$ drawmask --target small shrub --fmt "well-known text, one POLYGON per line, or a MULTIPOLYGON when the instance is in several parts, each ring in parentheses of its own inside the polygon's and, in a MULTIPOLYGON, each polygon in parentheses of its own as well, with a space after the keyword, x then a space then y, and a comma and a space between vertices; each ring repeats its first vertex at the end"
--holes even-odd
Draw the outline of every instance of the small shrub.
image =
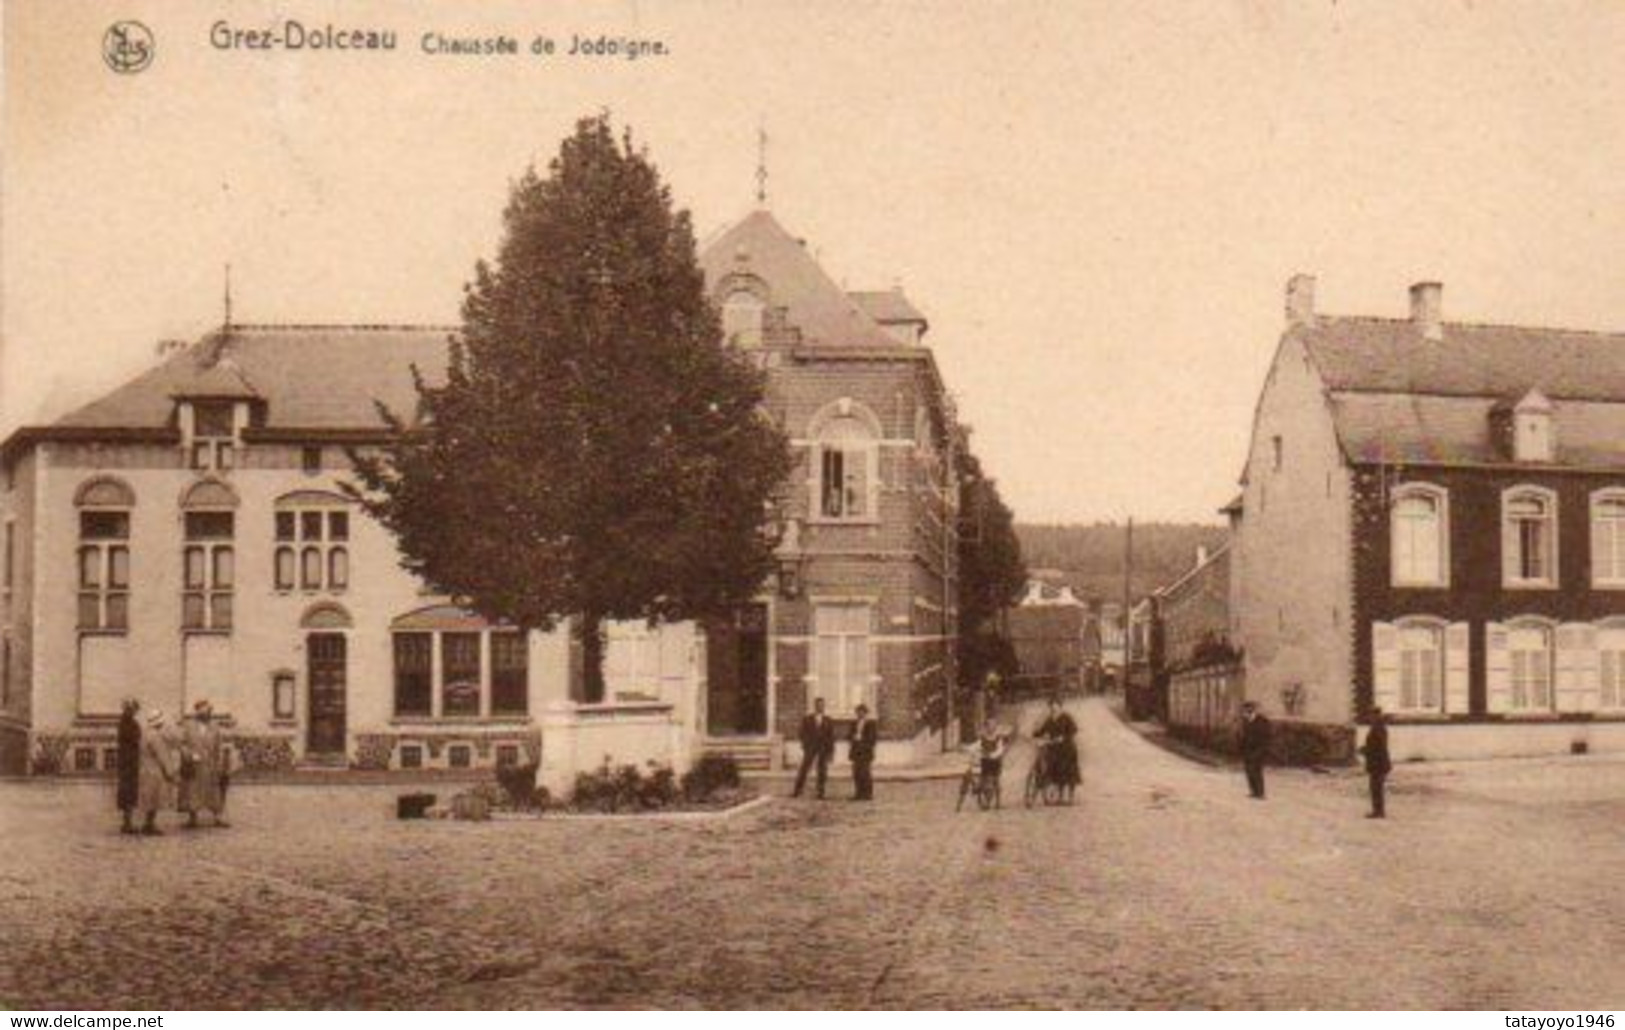
POLYGON ((682 779, 682 794, 692 801, 705 801, 721 790, 737 789, 741 783, 737 762, 729 755, 705 755, 682 779))
POLYGON ((648 774, 631 764, 613 767, 607 757, 598 771, 578 773, 572 795, 572 806, 579 810, 606 812, 632 811, 665 808, 674 802, 677 796, 676 781, 672 769, 650 762, 648 774))

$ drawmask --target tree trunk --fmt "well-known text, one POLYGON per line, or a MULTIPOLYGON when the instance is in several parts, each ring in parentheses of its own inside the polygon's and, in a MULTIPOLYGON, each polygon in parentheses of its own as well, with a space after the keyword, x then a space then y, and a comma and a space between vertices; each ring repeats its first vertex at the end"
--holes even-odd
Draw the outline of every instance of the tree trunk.
POLYGON ((605 699, 604 661, 605 655, 605 645, 602 618, 598 613, 583 613, 578 623, 583 659, 583 701, 590 704, 602 703, 605 699))

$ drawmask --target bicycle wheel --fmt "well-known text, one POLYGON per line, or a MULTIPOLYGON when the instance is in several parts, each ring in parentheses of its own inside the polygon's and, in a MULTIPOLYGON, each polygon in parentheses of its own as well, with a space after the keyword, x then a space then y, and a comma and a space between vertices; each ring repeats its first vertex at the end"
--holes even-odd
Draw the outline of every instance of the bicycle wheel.
POLYGON ((1026 807, 1031 808, 1036 804, 1040 793, 1040 771, 1036 762, 1034 767, 1030 769, 1025 781, 1024 800, 1026 807))
POLYGON ((977 788, 977 801, 980 808, 985 811, 992 807, 996 799, 997 788, 991 778, 983 777, 977 788))
POLYGON ((1061 800, 1063 791, 1061 785, 1053 781, 1044 784, 1042 793, 1044 801, 1046 805, 1053 805, 1058 804, 1061 800))

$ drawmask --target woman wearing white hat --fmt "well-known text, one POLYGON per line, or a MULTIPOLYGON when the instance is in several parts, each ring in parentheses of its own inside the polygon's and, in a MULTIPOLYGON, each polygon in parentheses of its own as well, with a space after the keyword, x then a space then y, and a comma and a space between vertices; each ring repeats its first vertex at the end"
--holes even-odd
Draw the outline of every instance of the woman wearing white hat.
POLYGON ((175 765, 164 712, 154 709, 147 717, 145 731, 142 735, 139 777, 138 808, 145 819, 141 832, 145 835, 162 835, 156 824, 157 813, 165 807, 170 798, 175 777, 175 765))

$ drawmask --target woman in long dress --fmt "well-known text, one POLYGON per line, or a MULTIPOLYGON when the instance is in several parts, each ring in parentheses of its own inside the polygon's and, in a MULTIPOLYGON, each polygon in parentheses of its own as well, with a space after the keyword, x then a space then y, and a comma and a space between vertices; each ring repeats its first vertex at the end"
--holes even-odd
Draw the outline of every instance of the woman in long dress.
POLYGON ((142 732, 139 716, 139 703, 133 699, 125 699, 117 731, 117 772, 116 803, 122 818, 121 833, 132 834, 137 832, 133 817, 138 806, 142 732))
POLYGON ((1050 781, 1062 785, 1067 803, 1071 803, 1077 786, 1082 782, 1076 740, 1078 728, 1074 719, 1065 711, 1059 698, 1050 698, 1048 713, 1035 734, 1049 751, 1049 767, 1050 781))

